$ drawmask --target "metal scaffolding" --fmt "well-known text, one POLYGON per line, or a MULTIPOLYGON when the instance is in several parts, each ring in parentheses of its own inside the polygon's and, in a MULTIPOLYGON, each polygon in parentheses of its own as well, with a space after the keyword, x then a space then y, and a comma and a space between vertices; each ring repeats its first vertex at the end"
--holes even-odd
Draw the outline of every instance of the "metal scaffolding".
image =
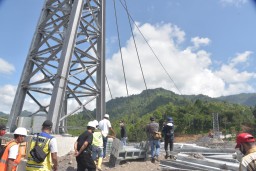
POLYGON ((38 109, 31 114, 33 115, 45 113, 47 118, 53 122, 53 132, 57 133, 61 132, 59 128, 65 126, 67 117, 81 110, 86 110, 88 104, 95 105, 96 111, 96 119, 100 120, 105 112, 105 0, 46 0, 42 10, 23 70, 7 124, 12 132, 17 124, 17 120, 25 106, 33 105, 37 105, 38 109))

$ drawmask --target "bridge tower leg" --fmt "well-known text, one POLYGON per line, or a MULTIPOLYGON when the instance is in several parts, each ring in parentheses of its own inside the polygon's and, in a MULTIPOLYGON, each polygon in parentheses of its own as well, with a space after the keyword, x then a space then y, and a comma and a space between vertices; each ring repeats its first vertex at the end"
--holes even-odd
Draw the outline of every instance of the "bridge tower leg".
POLYGON ((65 127, 67 117, 81 110, 86 111, 89 105, 96 108, 96 119, 100 120, 105 112, 105 19, 105 0, 46 0, 41 13, 32 41, 23 70, 8 120, 8 125, 12 133, 17 125, 17 120, 23 110, 29 110, 37 106, 36 110, 32 112, 32 116, 43 112, 53 123, 53 133, 59 133, 61 127, 65 127))

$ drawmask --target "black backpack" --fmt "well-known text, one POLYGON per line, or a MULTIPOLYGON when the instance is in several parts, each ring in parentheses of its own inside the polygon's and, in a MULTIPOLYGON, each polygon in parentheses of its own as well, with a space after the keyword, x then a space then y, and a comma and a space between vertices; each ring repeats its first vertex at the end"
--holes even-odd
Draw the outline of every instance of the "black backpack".
POLYGON ((36 161, 38 163, 39 163, 43 162, 49 153, 50 152, 46 153, 43 150, 45 146, 47 141, 48 141, 48 138, 46 138, 46 139, 42 145, 43 146, 39 146, 38 143, 38 135, 37 133, 37 138, 36 143, 34 147, 30 152, 31 155, 35 162, 36 161))

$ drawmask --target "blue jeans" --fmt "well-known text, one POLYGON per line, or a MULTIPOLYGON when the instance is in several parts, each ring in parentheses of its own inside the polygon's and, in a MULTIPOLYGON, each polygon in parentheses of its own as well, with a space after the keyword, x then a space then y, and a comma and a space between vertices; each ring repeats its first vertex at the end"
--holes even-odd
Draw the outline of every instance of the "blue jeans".
POLYGON ((103 157, 103 149, 104 148, 100 147, 93 146, 92 151, 92 156, 93 160, 96 160, 98 158, 96 157, 101 158, 103 157))
POLYGON ((108 137, 104 137, 103 135, 103 158, 107 157, 106 156, 106 149, 108 137))
POLYGON ((158 140, 150 140, 151 152, 151 158, 153 159, 155 156, 158 157, 160 152, 160 141, 158 140))
POLYGON ((127 143, 126 144, 127 137, 123 137, 122 139, 121 137, 121 142, 122 142, 125 147, 127 143))

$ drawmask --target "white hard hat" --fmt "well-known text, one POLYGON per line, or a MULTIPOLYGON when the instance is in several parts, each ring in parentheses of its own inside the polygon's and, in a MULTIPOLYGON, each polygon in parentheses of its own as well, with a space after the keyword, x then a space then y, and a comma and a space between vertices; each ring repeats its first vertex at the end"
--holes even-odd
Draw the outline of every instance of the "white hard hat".
POLYGON ((92 121, 94 122, 96 127, 100 124, 99 123, 97 120, 92 121))
POLYGON ((87 125, 87 126, 91 127, 96 128, 96 125, 94 121, 89 121, 87 125))
POLYGON ((104 115, 105 118, 109 118, 109 115, 107 114, 104 115))
POLYGON ((167 123, 168 126, 173 126, 173 123, 167 123))
POLYGON ((18 127, 14 132, 14 134, 19 135, 27 136, 27 132, 26 128, 22 127, 18 127))

